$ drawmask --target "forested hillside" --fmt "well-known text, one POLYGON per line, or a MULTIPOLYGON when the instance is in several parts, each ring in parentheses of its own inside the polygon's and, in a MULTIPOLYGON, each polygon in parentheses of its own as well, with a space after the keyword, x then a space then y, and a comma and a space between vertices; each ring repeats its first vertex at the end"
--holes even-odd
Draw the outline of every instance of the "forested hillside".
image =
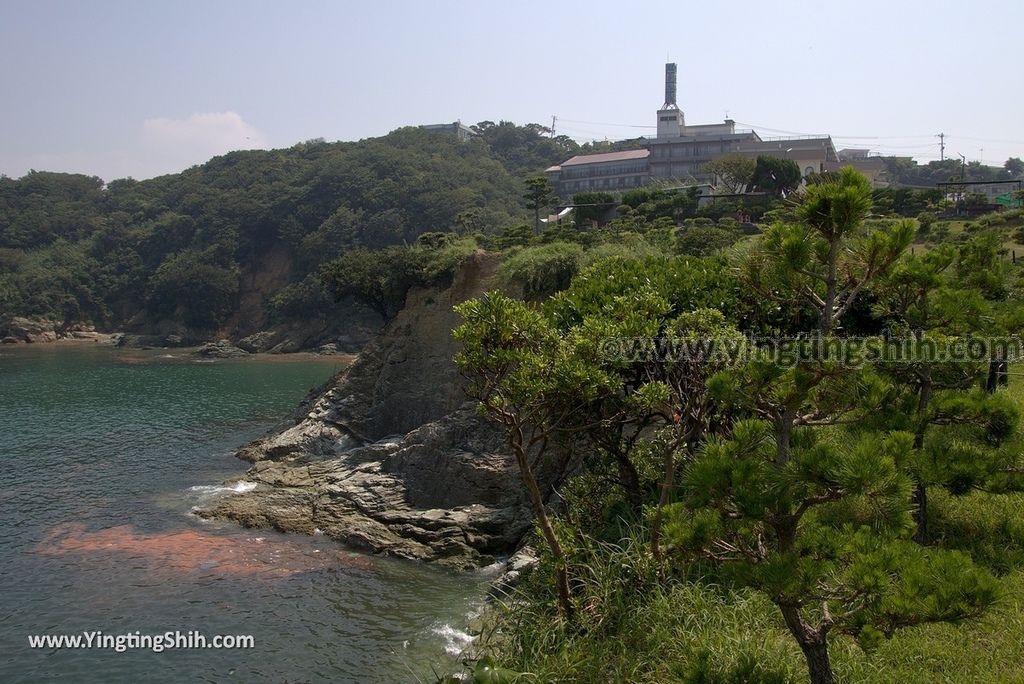
POLYGON ((412 242, 423 232, 450 231, 466 234, 495 231, 527 219, 520 180, 576 150, 569 138, 547 138, 540 126, 481 122, 479 136, 466 143, 415 128, 399 129, 384 137, 354 142, 308 141, 283 150, 232 152, 180 173, 139 182, 127 178, 106 183, 97 177, 34 171, 19 179, 0 177, 0 317, 31 316, 52 319, 67 325, 86 321, 102 328, 151 329, 160 322, 174 322, 193 330, 212 332, 241 317, 245 327, 307 314, 309 307, 330 305, 320 286, 309 278, 325 262, 354 247, 373 249, 412 242))

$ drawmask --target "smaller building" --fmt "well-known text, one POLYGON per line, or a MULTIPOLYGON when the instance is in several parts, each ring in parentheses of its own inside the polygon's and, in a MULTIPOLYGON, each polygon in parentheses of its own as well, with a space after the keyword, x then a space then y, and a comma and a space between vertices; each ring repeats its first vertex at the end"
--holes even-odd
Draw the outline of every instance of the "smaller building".
POLYGON ((870 149, 864 148, 845 148, 838 151, 841 167, 849 166, 860 172, 867 178, 874 188, 883 188, 889 186, 888 168, 883 157, 876 155, 872 155, 870 149))
POLYGON ((454 123, 420 125, 419 128, 428 132, 446 135, 451 135, 462 141, 467 141, 478 134, 470 128, 459 121, 452 122, 454 123))
POLYGON ((864 159, 870 157, 870 149, 866 148, 843 148, 838 151, 838 154, 841 161, 845 162, 860 159, 864 159))
POLYGON ((615 192, 640 187, 646 183, 650 174, 649 163, 650 152, 645 149, 586 155, 577 155, 559 165, 549 167, 545 172, 560 197, 567 198, 576 193, 594 191, 615 192))
POLYGON ((761 155, 794 161, 799 166, 801 175, 805 177, 813 173, 821 173, 840 169, 839 158, 830 136, 810 136, 740 141, 735 149, 737 153, 753 159, 761 155))

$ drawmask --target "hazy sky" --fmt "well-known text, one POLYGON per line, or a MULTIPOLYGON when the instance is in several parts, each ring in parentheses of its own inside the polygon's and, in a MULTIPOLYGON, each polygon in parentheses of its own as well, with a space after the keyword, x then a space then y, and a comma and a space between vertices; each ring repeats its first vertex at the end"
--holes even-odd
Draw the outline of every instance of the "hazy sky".
POLYGON ((679 64, 679 101, 690 124, 731 118, 766 135, 831 133, 838 147, 859 146, 925 160, 939 157, 937 132, 947 133, 947 155, 1000 164, 1009 156, 1024 156, 1024 73, 1021 68, 1024 0, 997 0, 984 3, 897 0, 714 2, 478 2, 206 1, 0 0, 0 173, 17 177, 31 169, 85 172, 109 179, 127 176, 142 178, 179 170, 231 149, 287 146, 313 137, 348 140, 380 135, 402 125, 451 121, 507 120, 548 124, 556 114, 558 131, 580 139, 614 139, 651 133, 663 95, 663 65, 667 56, 679 64))

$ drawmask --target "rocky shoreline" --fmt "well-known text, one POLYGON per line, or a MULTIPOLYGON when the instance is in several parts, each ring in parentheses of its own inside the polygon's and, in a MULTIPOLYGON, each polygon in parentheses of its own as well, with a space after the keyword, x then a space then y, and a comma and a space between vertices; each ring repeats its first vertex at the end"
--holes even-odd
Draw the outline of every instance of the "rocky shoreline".
POLYGON ((13 317, 0 326, 0 344, 46 344, 60 342, 76 342, 115 345, 120 344, 124 333, 117 332, 109 333, 99 332, 92 326, 84 324, 75 325, 65 328, 53 321, 21 317, 13 317))
POLYGON ((88 322, 69 324, 48 318, 0 315, 0 344, 48 344, 56 342, 95 342, 129 348, 199 348, 205 356, 237 356, 260 353, 281 354, 308 352, 324 354, 356 354, 380 332, 383 324, 379 316, 357 302, 345 300, 340 319, 330 321, 318 319, 269 324, 262 315, 251 319, 237 315, 238 320, 230 321, 219 331, 191 329, 173 320, 151 321, 140 315, 125 323, 124 330, 99 330, 88 322))
POLYGON ((282 531, 309 534, 320 533, 356 548, 402 558, 435 562, 458 569, 486 566, 509 552, 530 528, 529 512, 518 493, 518 473, 502 453, 500 437, 480 423, 471 405, 402 436, 364 444, 331 423, 311 420, 245 449, 245 455, 261 452, 243 480, 255 487, 223 497, 207 510, 196 511, 200 516, 229 519, 249 527, 272 527, 282 531))
POLYGON ((304 405, 295 424, 269 434, 242 448, 237 455, 253 464, 241 481, 251 484, 194 512, 201 517, 229 519, 249 527, 271 527, 287 532, 320 533, 354 547, 392 556, 432 562, 458 569, 481 568, 513 553, 533 522, 514 461, 507 452, 500 432, 479 415, 474 404, 466 401, 453 359, 457 348, 450 332, 459 323, 452 306, 494 287, 498 258, 481 252, 470 257, 447 290, 420 289, 409 292, 405 307, 349 366, 325 386, 320 394, 304 405))
MULTIPOLYGON (((229 359, 264 356, 301 355, 332 357, 345 361, 355 358, 356 354, 339 348, 337 344, 326 344, 310 350, 302 349, 286 352, 247 350, 237 346, 225 339, 210 342, 197 346, 160 344, 156 345, 139 344, 133 336, 119 332, 98 332, 87 326, 78 326, 59 332, 46 325, 22 325, 18 323, 13 328, 15 334, 0 336, 0 346, 24 346, 97 345, 124 349, 153 350, 174 350, 204 358, 229 359)), ((13 330, 8 326, 7 331, 13 330)))

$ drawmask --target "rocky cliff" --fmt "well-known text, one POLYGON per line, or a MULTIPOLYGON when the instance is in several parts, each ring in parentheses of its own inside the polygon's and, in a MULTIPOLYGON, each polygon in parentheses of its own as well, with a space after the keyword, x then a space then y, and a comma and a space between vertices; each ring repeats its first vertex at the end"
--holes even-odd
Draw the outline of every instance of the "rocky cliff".
POLYGON ((353 364, 329 383, 322 394, 310 402, 294 426, 266 436, 241 449, 237 455, 254 463, 244 478, 254 487, 220 500, 198 515, 231 519, 248 526, 271 526, 288 532, 322 533, 343 542, 384 554, 431 561, 462 568, 491 563, 494 555, 510 551, 530 527, 531 516, 514 463, 505 451, 500 433, 478 415, 472 403, 465 401, 453 359, 457 349, 450 332, 459 322, 451 307, 494 286, 497 257, 479 252, 470 257, 447 290, 413 290, 407 297, 406 306, 377 338, 368 344, 353 364))

